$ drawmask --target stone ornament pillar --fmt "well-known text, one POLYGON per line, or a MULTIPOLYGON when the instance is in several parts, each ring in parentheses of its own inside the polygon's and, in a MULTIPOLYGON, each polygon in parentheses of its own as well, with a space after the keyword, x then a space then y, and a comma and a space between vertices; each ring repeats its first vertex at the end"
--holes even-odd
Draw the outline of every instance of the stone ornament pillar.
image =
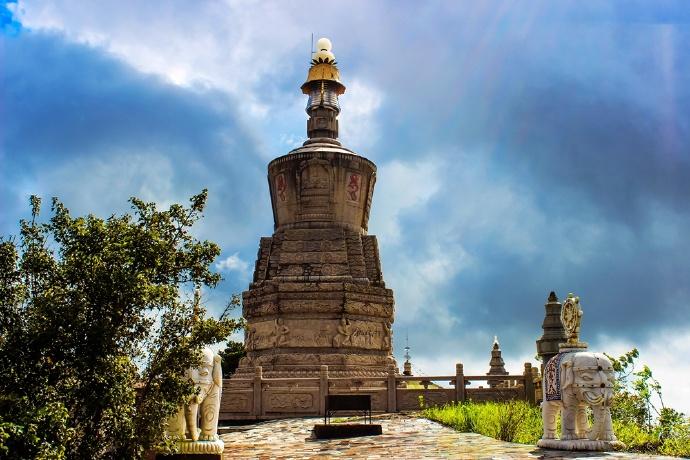
POLYGON ((388 400, 387 411, 391 413, 397 412, 397 382, 396 377, 397 373, 395 367, 389 368, 389 372, 387 380, 387 386, 388 400))
POLYGON ((533 375, 531 363, 527 362, 524 365, 524 388, 526 401, 533 405, 536 405, 534 386, 533 375))
POLYGON ((540 447, 567 450, 603 451, 625 448, 624 444, 616 439, 612 426, 610 408, 613 397, 613 387, 615 383, 615 376, 611 362, 604 354, 587 351, 587 344, 580 341, 580 326, 583 313, 580 307, 579 298, 570 293, 563 305, 561 319, 568 340, 560 345, 559 353, 550 359, 545 365, 542 382, 543 392, 542 412, 544 431, 542 439, 536 444, 540 447), (586 406, 591 406, 594 417, 594 424, 589 428, 587 419, 586 406), (556 423, 559 412, 561 417, 561 439, 556 438, 556 423))
POLYGON ((320 377, 319 386, 320 384, 319 393, 319 415, 324 416, 326 415, 326 399, 329 393, 328 378, 328 365, 322 365, 320 371, 320 377))
POLYGON ((456 382, 455 386, 456 394, 456 402, 460 403, 465 401, 465 387, 464 372, 464 368, 462 363, 456 363, 456 382))

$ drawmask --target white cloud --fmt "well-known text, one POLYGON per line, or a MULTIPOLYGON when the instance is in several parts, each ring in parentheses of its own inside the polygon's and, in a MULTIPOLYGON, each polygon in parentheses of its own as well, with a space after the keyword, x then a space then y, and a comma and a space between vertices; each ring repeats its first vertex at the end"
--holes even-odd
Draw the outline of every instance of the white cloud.
POLYGON ((363 152, 378 139, 378 122, 375 115, 381 105, 383 97, 382 91, 354 77, 347 85, 347 91, 340 99, 342 111, 339 116, 340 138, 345 146, 354 150, 363 152))
POLYGON ((437 242, 432 244, 426 259, 421 261, 418 265, 419 275, 427 282, 433 284, 443 284, 463 269, 467 267, 472 263, 472 259, 465 249, 460 244, 450 244, 442 245, 437 242))
POLYGON ((297 11, 257 2, 248 9, 246 3, 226 2, 196 2, 192 4, 149 2, 138 2, 125 5, 121 2, 86 3, 77 1, 66 1, 57 6, 52 2, 40 1, 22 2, 20 19, 27 28, 58 30, 72 40, 104 48, 121 58, 140 71, 159 75, 176 84, 186 86, 204 82, 242 97, 240 101, 247 113, 260 118, 266 115, 268 108, 262 101, 261 88, 254 87, 264 79, 285 72, 294 49, 302 45, 305 34, 299 31, 297 11))
POLYGON ((247 279, 249 276, 249 263, 246 261, 240 258, 239 253, 235 253, 216 263, 216 268, 221 271, 234 272, 238 272, 243 279, 247 279))
POLYGON ((397 160, 378 166, 378 176, 375 193, 370 227, 378 236, 381 243, 386 245, 398 243, 401 237, 402 230, 399 220, 402 212, 412 212, 425 204, 440 188, 439 166, 434 160, 424 160, 412 163, 407 163, 397 160))
POLYGON ((400 251, 392 248, 383 255, 384 273, 388 286, 394 289, 396 300, 396 320, 401 324, 413 324, 421 317, 427 318, 431 330, 435 330, 439 334, 452 334, 452 330, 461 326, 461 320, 454 310, 453 300, 439 294, 441 288, 445 287, 458 273, 472 265, 473 261, 464 248, 456 242, 449 241, 433 243, 425 248, 427 241, 423 241, 411 251, 400 251))
POLYGON ((173 185, 174 170, 169 158, 154 152, 132 154, 126 153, 114 153, 97 157, 79 157, 66 162, 54 169, 45 169, 35 172, 30 181, 19 182, 17 195, 24 197, 31 193, 46 197, 58 196, 74 214, 92 213, 103 216, 107 216, 116 210, 128 210, 127 198, 135 196, 144 200, 157 203, 161 207, 168 206, 174 202, 180 201, 173 185))
POLYGON ((590 349, 602 351, 616 357, 625 353, 634 348, 638 349, 640 355, 637 361, 636 370, 641 370, 643 364, 647 364, 652 371, 654 376, 661 384, 664 403, 668 406, 690 415, 690 386, 686 383, 690 381, 690 329, 672 330, 658 330, 653 338, 645 343, 636 343, 611 336, 604 335, 597 337, 594 343, 590 343, 590 349))
POLYGON ((283 144, 290 150, 298 147, 302 145, 304 141, 304 137, 293 134, 282 134, 280 137, 281 144, 283 144))

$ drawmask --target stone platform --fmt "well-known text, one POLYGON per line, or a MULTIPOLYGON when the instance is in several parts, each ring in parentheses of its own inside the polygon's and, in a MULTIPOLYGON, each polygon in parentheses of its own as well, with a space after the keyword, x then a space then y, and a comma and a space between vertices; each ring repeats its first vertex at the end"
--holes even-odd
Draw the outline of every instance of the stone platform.
POLYGON ((388 414, 373 419, 382 425, 383 435, 331 440, 315 440, 311 431, 314 425, 319 422, 319 418, 284 419, 242 427, 221 436, 225 444, 224 459, 325 459, 329 458, 408 459, 570 459, 670 459, 674 457, 649 456, 636 453, 610 452, 575 452, 540 449, 533 445, 526 445, 503 442, 474 433, 460 433, 432 421, 395 414, 388 414))

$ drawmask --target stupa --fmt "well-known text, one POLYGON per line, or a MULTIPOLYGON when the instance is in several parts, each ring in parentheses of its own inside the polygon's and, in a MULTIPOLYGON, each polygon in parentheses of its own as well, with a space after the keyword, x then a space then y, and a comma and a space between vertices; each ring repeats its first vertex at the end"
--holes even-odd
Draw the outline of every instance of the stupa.
POLYGON ((330 41, 323 38, 318 40, 306 81, 300 88, 307 97, 307 139, 302 146, 269 162, 268 178, 274 221, 273 236, 261 238, 252 282, 243 295, 243 315, 246 321, 245 340, 247 356, 242 359, 235 375, 240 378, 251 377, 256 366, 262 366, 264 378, 318 376, 322 365, 328 365, 329 376, 386 376, 391 368, 398 369, 392 354, 392 325, 394 318, 394 300, 392 290, 386 288, 382 275, 376 236, 366 234, 376 178, 376 167, 373 162, 342 146, 338 138, 339 96, 345 92, 330 41))

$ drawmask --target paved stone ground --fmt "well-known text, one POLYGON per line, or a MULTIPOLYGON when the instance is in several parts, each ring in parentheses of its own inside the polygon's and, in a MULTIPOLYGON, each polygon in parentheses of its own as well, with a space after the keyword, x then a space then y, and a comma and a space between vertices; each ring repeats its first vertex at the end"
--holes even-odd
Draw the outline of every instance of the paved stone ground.
POLYGON ((317 440, 312 437, 311 431, 315 423, 322 423, 322 419, 312 418, 276 420, 238 428, 221 436, 225 444, 224 459, 324 459, 328 458, 405 459, 573 459, 640 459, 644 458, 669 459, 673 457, 646 456, 638 454, 620 453, 590 453, 544 450, 532 445, 513 444, 471 433, 460 433, 432 421, 395 414, 375 418, 375 423, 382 423, 383 435, 344 439, 317 440))

